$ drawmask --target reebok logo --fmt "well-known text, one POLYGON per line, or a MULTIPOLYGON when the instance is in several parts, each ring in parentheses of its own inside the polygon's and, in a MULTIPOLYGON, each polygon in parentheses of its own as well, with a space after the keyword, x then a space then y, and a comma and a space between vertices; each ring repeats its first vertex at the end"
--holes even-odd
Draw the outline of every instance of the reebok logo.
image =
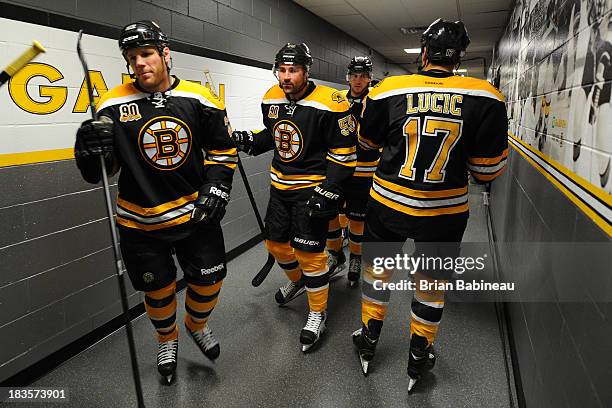
POLYGON ((210 268, 202 268, 201 270, 201 274, 204 275, 208 275, 221 270, 224 268, 224 264, 222 263, 219 264, 210 268))
POLYGON ((228 196, 228 194, 214 186, 210 188, 209 193, 220 197, 226 200, 227 200, 228 196))

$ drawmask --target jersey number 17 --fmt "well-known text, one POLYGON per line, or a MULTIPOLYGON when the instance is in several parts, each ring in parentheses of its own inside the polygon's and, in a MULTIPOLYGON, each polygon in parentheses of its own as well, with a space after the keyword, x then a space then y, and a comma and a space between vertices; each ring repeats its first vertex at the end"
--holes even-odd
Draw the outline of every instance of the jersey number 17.
POLYGON ((437 137, 441 134, 443 138, 439 148, 431 165, 424 173, 424 182, 435 183, 442 183, 445 179, 445 168, 448 162, 451 152, 461 137, 463 121, 447 118, 442 118, 431 116, 427 116, 423 118, 419 117, 411 117, 404 122, 403 131, 403 135, 407 138, 406 143, 406 159, 399 172, 400 177, 414 181, 416 173, 415 162, 418 152, 421 138, 426 137, 437 137))

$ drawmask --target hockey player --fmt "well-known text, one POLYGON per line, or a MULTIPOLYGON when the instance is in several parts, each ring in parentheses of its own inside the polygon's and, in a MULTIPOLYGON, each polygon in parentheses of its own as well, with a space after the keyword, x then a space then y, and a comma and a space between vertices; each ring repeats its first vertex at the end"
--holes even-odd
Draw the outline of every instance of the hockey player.
POLYGON ((156 330, 159 343, 157 361, 159 373, 171 383, 177 366, 178 332, 176 321, 176 268, 172 256, 174 250, 187 282, 185 326, 187 332, 207 358, 214 360, 219 356, 220 348, 207 322, 216 303, 226 272, 225 248, 220 222, 228 202, 233 174, 237 161, 237 152, 229 135, 231 131, 223 103, 206 88, 170 75, 171 57, 167 37, 155 22, 139 21, 122 28, 119 40, 119 47, 134 81, 116 87, 103 95, 97 105, 99 121, 84 121, 76 135, 75 154, 77 165, 86 181, 96 184, 101 178, 98 154, 103 153, 111 176, 121 169, 118 183, 117 220, 123 259, 133 287, 143 292, 146 312, 156 330))
MULTIPOLYGON (((486 81, 468 77, 455 76, 452 71, 459 65, 469 41, 463 22, 450 22, 438 19, 427 28, 421 38, 421 69, 418 74, 386 78, 368 93, 361 122, 359 144, 366 149, 384 148, 374 177, 367 214, 364 242, 368 245, 385 241, 382 255, 391 256, 399 252, 408 237, 416 248, 416 253, 440 257, 457 256, 468 217, 467 175, 469 171, 475 180, 487 184, 500 175, 504 168, 507 154, 507 118, 503 95, 486 81)), ((445 270, 417 270, 414 276, 417 289, 411 305, 410 346, 408 369, 410 391, 426 369, 431 368, 435 360, 431 347, 437 333, 444 305, 444 292, 440 290, 420 290, 421 282, 430 282, 434 279, 444 280, 450 277, 445 270)), ((388 270, 377 274, 369 261, 369 247, 365 247, 362 290, 362 327, 353 333, 353 340, 359 352, 363 371, 367 375, 368 363, 373 357, 387 310, 389 290, 374 290, 373 281, 388 281, 394 271, 388 270)))
POLYGON ((356 162, 356 124, 346 100, 339 91, 309 81, 309 70, 313 61, 307 45, 287 43, 275 56, 274 71, 279 83, 267 91, 261 105, 265 129, 258 132, 234 131, 232 135, 239 149, 251 155, 255 155, 274 149, 271 171, 270 197, 265 218, 266 246, 289 278, 289 282, 276 292, 275 299, 281 305, 285 304, 306 288, 309 312, 306 324, 300 334, 301 349, 306 352, 320 337, 325 328, 329 275, 325 245, 328 222, 337 216, 342 183, 353 174, 356 162))
MULTIPOLYGON (((357 146, 357 162, 355 171, 352 177, 347 181, 343 187, 345 199, 345 213, 349 221, 348 228, 350 258, 348 275, 349 285, 354 286, 358 281, 361 274, 361 244, 363 233, 366 208, 374 172, 381 153, 375 149, 366 150, 357 146)), ((352 114, 359 122, 364 100, 368 92, 372 74, 373 64, 368 56, 357 56, 352 58, 348 66, 346 79, 349 84, 350 89, 346 91, 346 97, 350 105, 352 114)), ((346 260, 342 247, 342 231, 345 229, 340 216, 330 222, 327 242, 328 256, 328 265, 331 277, 343 270, 346 260)))

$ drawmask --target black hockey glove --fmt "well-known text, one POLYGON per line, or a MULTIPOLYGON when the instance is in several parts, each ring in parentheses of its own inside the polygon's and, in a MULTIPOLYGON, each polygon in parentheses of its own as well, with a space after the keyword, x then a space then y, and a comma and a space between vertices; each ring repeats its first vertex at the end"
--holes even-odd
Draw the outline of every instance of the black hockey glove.
POLYGON ((191 219, 195 222, 217 222, 221 220, 226 212, 225 208, 229 201, 231 186, 218 183, 211 183, 203 186, 200 190, 199 195, 194 204, 194 208, 191 215, 191 219))
POLYGON ((75 157, 82 157, 99 155, 113 152, 114 136, 113 123, 112 119, 106 116, 100 116, 99 120, 95 121, 91 119, 84 121, 79 128, 76 135, 75 152, 75 157))
POLYGON ((249 155, 253 155, 254 139, 253 133, 250 131, 233 131, 231 136, 239 151, 242 151, 249 155))
POLYGON ((308 211, 308 215, 313 218, 317 218, 330 220, 336 217, 339 212, 339 204, 341 192, 340 188, 334 184, 325 182, 316 186, 313 194, 306 204, 308 211))

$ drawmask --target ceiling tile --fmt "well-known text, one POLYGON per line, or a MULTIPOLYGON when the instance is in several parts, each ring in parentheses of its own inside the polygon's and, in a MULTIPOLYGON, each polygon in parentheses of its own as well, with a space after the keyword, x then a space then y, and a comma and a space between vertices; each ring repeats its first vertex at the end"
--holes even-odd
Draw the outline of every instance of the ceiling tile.
POLYGON ((356 10, 352 7, 346 3, 341 4, 336 4, 321 6, 314 6, 309 8, 310 11, 318 15, 323 17, 327 16, 342 15, 353 15, 358 14, 356 10))
MULTIPOLYGON (((353 37, 382 54, 388 60, 414 68, 415 55, 409 55, 403 52, 403 48, 417 48, 420 44, 420 33, 404 35, 400 31, 401 27, 427 26, 438 17, 456 21, 460 16, 465 21, 471 40, 466 58, 483 57, 490 59, 494 45, 504 29, 513 0, 342 0, 294 0, 299 4, 328 21, 353 37)), ((469 66, 482 67, 482 60, 466 61, 469 66)))

